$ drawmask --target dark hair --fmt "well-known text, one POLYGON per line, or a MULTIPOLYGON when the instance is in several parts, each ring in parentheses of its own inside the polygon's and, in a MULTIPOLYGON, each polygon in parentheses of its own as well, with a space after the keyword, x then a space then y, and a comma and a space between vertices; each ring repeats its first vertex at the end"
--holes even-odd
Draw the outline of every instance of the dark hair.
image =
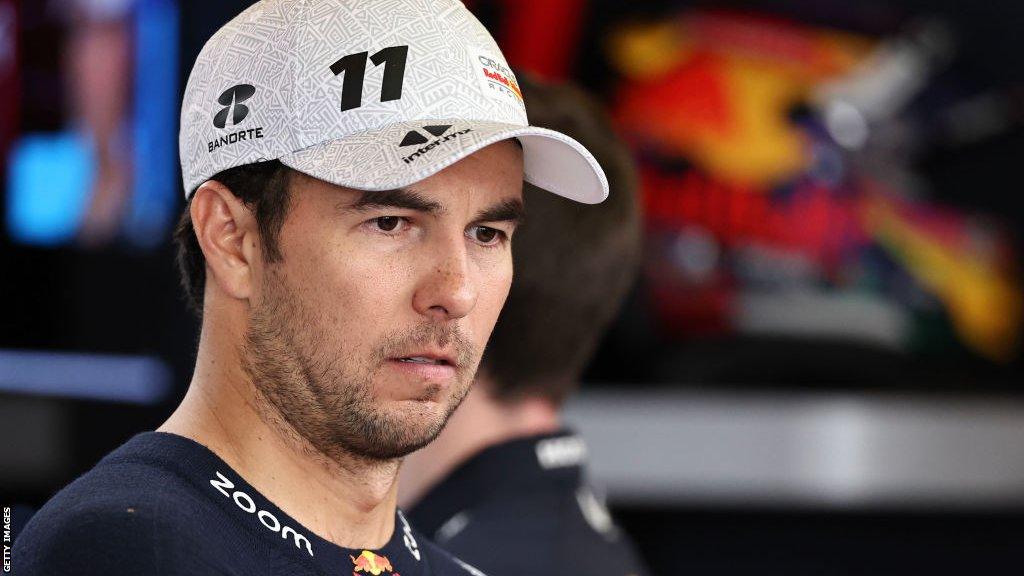
POLYGON ((525 222, 516 233, 513 242, 514 277, 509 295, 480 364, 494 386, 488 390, 499 401, 525 397, 543 397, 559 404, 578 387, 578 380, 609 323, 613 320, 639 269, 641 242, 636 174, 630 154, 614 133, 604 110, 582 91, 565 85, 542 85, 524 77, 521 84, 532 124, 558 130, 580 141, 593 153, 609 178, 610 196, 598 205, 582 205, 528 185, 524 185, 524 200, 529 212, 525 222))
MULTIPOLYGON (((268 261, 275 262, 281 259, 277 239, 289 207, 290 197, 289 185, 291 169, 277 160, 273 160, 244 165, 219 172, 210 179, 222 183, 253 212, 259 227, 262 249, 268 261)), ((177 254, 176 259, 183 287, 190 307, 201 319, 206 277, 205 271, 206 261, 196 236, 190 213, 191 196, 180 217, 173 234, 177 254)))

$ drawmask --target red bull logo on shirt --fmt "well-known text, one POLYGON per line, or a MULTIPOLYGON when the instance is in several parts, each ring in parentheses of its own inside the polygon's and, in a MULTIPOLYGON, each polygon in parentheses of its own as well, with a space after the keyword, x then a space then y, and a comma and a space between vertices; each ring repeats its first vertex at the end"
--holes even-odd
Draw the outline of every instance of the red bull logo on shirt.
MULTIPOLYGON (((359 571, 375 576, 379 576, 386 572, 393 572, 393 568, 387 557, 379 555, 367 550, 363 550, 359 556, 355 557, 349 556, 353 563, 353 576, 358 576, 359 571)), ((396 572, 392 576, 399 576, 396 572)))

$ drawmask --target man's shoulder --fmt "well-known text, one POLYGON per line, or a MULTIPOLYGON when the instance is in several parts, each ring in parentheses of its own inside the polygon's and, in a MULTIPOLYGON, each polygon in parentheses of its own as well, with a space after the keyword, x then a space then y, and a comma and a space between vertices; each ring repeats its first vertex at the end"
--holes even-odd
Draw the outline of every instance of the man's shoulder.
POLYGON ((631 540, 613 521, 605 506, 594 498, 585 485, 574 494, 541 491, 500 500, 493 500, 455 515, 440 527, 435 537, 445 549, 482 569, 491 576, 528 572, 534 574, 559 574, 570 565, 577 574, 631 575, 647 573, 631 540))
POLYGON ((175 472, 144 461, 104 459, 93 468, 76 479, 55 494, 30 520, 30 525, 40 522, 66 521, 70 520, 115 523, 121 520, 130 520, 140 515, 164 518, 166 522, 187 521, 189 517, 188 510, 193 507, 207 505, 207 500, 201 497, 196 487, 175 472))
MULTIPOLYGON (((106 459, 59 491, 30 519, 15 543, 14 559, 21 574, 100 574, 155 574, 155 565, 162 549, 165 553, 184 548, 193 549, 191 524, 201 519, 210 506, 186 480, 170 471, 143 461, 106 459)), ((176 570, 168 569, 165 573, 176 574, 176 570)))
POLYGON ((431 573, 437 576, 490 576, 474 566, 467 563, 447 550, 442 548, 431 540, 416 532, 416 537, 419 542, 420 549, 431 569, 431 573))
POLYGON ((572 519, 571 503, 565 494, 547 490, 540 490, 531 493, 509 494, 483 502, 457 513, 440 526, 433 536, 442 547, 455 553, 477 549, 484 551, 531 549, 531 556, 548 555, 558 548, 572 519))

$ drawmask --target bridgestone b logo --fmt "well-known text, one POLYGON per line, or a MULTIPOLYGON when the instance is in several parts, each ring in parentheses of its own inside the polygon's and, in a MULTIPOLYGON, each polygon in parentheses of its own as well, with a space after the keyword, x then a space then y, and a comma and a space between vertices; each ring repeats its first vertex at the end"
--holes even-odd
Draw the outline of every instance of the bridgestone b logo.
POLYGON ((255 514, 260 522, 268 529, 281 535, 282 539, 288 539, 289 532, 292 536, 296 547, 300 549, 304 546, 310 556, 313 556, 310 541, 304 536, 289 526, 282 526, 280 522, 271 512, 264 510, 258 510, 254 501, 249 495, 242 491, 234 489, 234 484, 220 472, 216 471, 217 479, 211 479, 210 484, 226 497, 232 500, 243 511, 250 514, 255 514))
POLYGON ((420 132, 415 130, 407 132, 403 140, 399 143, 399 147, 403 147, 421 144, 426 144, 408 156, 402 158, 403 162, 409 164, 422 155, 441 144, 472 131, 471 128, 456 131, 446 135, 445 134, 451 127, 451 125, 432 125, 430 126, 424 126, 423 130, 436 138, 432 142, 420 132))
POLYGON ((218 102, 225 107, 216 114, 213 121, 214 126, 222 129, 226 127, 228 119, 230 116, 232 126, 239 124, 245 119, 249 112, 249 108, 242 103, 254 96, 256 90, 254 86, 246 84, 241 84, 232 87, 223 92, 218 98, 218 102))
MULTIPOLYGON (((217 102, 224 107, 214 115, 213 123, 216 128, 225 129, 229 124, 233 127, 244 121, 250 112, 250 108, 243 103, 254 96, 257 88, 248 84, 240 84, 227 89, 218 97, 217 102)), ((233 132, 208 142, 208 151, 212 153, 216 149, 222 146, 233 144, 240 141, 263 138, 263 127, 254 127, 233 132)))

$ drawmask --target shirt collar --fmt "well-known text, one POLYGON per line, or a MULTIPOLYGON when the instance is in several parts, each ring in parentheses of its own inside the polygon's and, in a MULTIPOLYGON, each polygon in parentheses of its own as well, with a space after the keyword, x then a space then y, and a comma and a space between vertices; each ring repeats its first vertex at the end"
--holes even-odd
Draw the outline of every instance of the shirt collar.
MULTIPOLYGON (((315 563, 323 574, 347 574, 359 565, 360 570, 372 572, 386 565, 404 576, 424 576, 429 574, 428 562, 417 539, 418 535, 410 526, 402 512, 397 510, 393 534, 387 543, 379 549, 351 549, 334 544, 301 525, 254 488, 213 451, 189 438, 175 434, 162 432, 142 432, 103 459, 108 462, 129 461, 142 462, 171 470, 189 481, 201 495, 219 504, 224 513, 235 518, 255 537, 301 564, 315 563)), ((212 519, 207 525, 214 527, 218 524, 212 519)))

